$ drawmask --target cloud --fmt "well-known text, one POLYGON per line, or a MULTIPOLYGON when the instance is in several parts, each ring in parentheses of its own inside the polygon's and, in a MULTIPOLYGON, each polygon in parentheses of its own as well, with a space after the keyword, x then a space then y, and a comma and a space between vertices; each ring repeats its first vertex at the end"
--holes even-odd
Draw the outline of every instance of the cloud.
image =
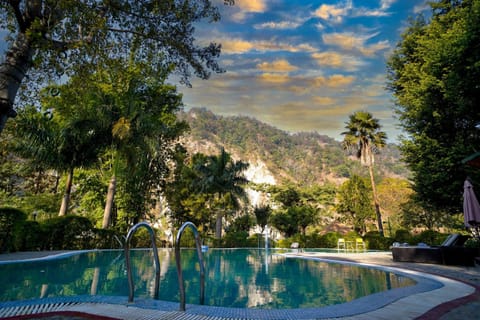
POLYGON ((397 1, 398 0, 382 0, 380 1, 381 5, 381 7, 380 5, 381 10, 388 10, 391 6, 391 5, 397 1))
POLYGON ((238 53, 245 53, 251 51, 254 47, 254 43, 248 41, 242 40, 237 40, 225 40, 221 41, 222 47, 222 53, 226 54, 231 53, 229 54, 238 53))
POLYGON ((239 7, 242 11, 253 12, 264 12, 266 9, 266 5, 264 0, 240 0, 235 3, 235 5, 239 7))
POLYGON ((315 11, 313 15, 322 19, 330 22, 339 23, 343 21, 343 17, 346 16, 353 6, 351 1, 347 1, 344 5, 333 5, 323 4, 315 11))
POLYGON ((290 79, 290 77, 285 73, 266 73, 259 75, 258 78, 260 81, 277 84, 282 84, 287 83, 290 79))
POLYGON ((326 87, 336 88, 346 86, 350 84, 355 80, 355 76, 346 76, 338 74, 336 74, 329 77, 325 77, 321 76, 314 79, 314 82, 316 86, 321 87, 328 86, 326 87))
POLYGON ((302 24, 298 22, 288 21, 283 21, 281 22, 267 22, 259 24, 255 24, 254 27, 256 29, 272 29, 279 30, 294 29, 300 26, 302 24))
POLYGON ((328 45, 332 45, 340 48, 346 51, 356 51, 366 56, 372 56, 376 53, 382 50, 391 48, 388 41, 382 41, 375 43, 371 45, 365 45, 366 41, 378 35, 378 33, 375 33, 367 35, 356 35, 350 32, 346 33, 334 33, 326 34, 322 35, 322 39, 324 43, 328 45))
POLYGON ((257 64, 257 68, 263 71, 278 72, 286 72, 293 71, 298 69, 297 67, 290 64, 287 60, 283 59, 279 59, 270 63, 266 62, 263 62, 259 64, 257 64))
POLYGON ((313 96, 313 100, 316 104, 323 105, 333 105, 337 100, 330 97, 325 97, 315 96, 314 98, 313 96))
POLYGON ((241 1, 236 1, 235 6, 236 7, 238 11, 232 15, 231 14, 231 19, 234 21, 240 22, 244 20, 247 16, 248 13, 262 13, 266 11, 267 7, 265 1, 266 0, 239 0, 241 1))
POLYGON ((296 44, 284 42, 277 42, 273 40, 271 41, 266 40, 262 41, 249 41, 238 39, 224 39, 226 40, 219 40, 222 45, 222 54, 233 54, 246 53, 252 51, 264 52, 273 51, 300 52, 313 52, 317 50, 317 49, 306 43, 296 44))
POLYGON ((312 58, 316 60, 317 63, 321 66, 345 70, 346 71, 357 71, 358 69, 366 64, 362 59, 357 56, 351 55, 347 55, 332 51, 328 51, 326 52, 318 52, 311 54, 312 58))
POLYGON ((327 34, 322 35, 322 39, 325 44, 338 46, 343 49, 351 51, 356 48, 363 46, 365 39, 364 37, 357 37, 352 33, 333 33, 327 34))

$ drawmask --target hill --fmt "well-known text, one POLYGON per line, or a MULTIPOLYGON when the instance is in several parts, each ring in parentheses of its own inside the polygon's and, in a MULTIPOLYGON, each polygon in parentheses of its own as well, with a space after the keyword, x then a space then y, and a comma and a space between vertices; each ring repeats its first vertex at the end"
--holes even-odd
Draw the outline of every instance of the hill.
MULTIPOLYGON (((353 173, 366 174, 366 170, 351 156, 347 155, 339 142, 330 137, 313 132, 290 133, 274 127, 247 116, 219 116, 204 108, 193 108, 187 112, 183 112, 178 116, 189 123, 191 131, 185 138, 185 145, 190 153, 199 152, 207 154, 218 153, 222 146, 231 154, 234 159, 250 163, 250 167, 246 175, 252 181, 259 183, 281 184, 290 182, 306 186, 328 182, 341 183, 353 173)), ((400 177, 407 178, 409 173, 405 165, 401 162, 399 149, 395 144, 388 144, 376 157, 376 172, 379 177, 400 177)))

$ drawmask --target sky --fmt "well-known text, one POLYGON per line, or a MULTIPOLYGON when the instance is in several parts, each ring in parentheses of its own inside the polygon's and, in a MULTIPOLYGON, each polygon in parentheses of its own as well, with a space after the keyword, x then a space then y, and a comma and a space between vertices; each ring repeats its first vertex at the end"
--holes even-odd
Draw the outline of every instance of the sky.
MULTIPOLYGON (((396 143, 401 132, 393 110, 394 103, 391 92, 386 90, 386 62, 400 39, 401 34, 408 24, 408 18, 422 13, 427 16, 431 12, 426 0, 239 0, 235 0, 235 6, 224 6, 222 0, 212 0, 220 9, 223 18, 218 23, 201 23, 196 26, 196 38, 199 45, 215 42, 222 44, 222 52, 219 63, 227 72, 213 75, 207 80, 191 77, 192 89, 172 80, 183 95, 185 110, 195 107, 204 107, 219 115, 228 116, 244 115, 249 116, 288 132, 314 131, 342 141, 348 116, 357 111, 368 111, 378 119, 390 142, 396 143)), ((2 55, 6 44, 2 41, 0 48, 2 55)), ((0 31, 1 39, 6 34, 0 31)))
POLYGON ((408 18, 421 13, 428 15, 429 7, 424 0, 359 0, 355 1, 303 0, 236 0, 235 7, 223 6, 223 0, 216 0, 221 10, 222 21, 211 24, 199 24, 195 30, 199 44, 213 42, 222 43, 222 54, 219 61, 226 73, 212 75, 209 80, 192 79, 192 89, 178 85, 178 90, 182 92, 186 111, 193 107, 204 107, 219 115, 227 116, 238 115, 250 116, 288 132, 314 131, 342 141, 348 116, 357 111, 368 111, 379 121, 388 137, 388 142, 398 142, 398 136, 402 133, 393 111, 394 104, 391 92, 386 90, 386 62, 400 39, 401 33, 408 24, 408 18))

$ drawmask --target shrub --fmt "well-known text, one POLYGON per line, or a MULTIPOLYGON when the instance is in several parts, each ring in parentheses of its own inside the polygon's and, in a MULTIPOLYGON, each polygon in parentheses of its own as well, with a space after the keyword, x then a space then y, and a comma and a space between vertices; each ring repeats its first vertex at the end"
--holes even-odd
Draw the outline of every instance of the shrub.
POLYGON ((335 248, 337 247, 338 239, 341 238, 341 234, 340 234, 337 232, 330 232, 321 236, 321 242, 319 247, 322 248, 335 248))
POLYGON ((441 245, 445 240, 448 236, 447 234, 443 234, 439 232, 431 230, 426 230, 419 233, 421 234, 415 235, 412 239, 412 244, 417 244, 421 242, 430 245, 441 245))
POLYGON ((18 209, 9 207, 0 208, 0 252, 7 252, 16 251, 20 249, 22 232, 21 232, 23 225, 26 220, 26 214, 22 211, 18 209))
POLYGON ((22 225, 19 231, 19 251, 37 251, 42 249, 42 245, 45 235, 41 226, 37 221, 25 221, 22 225))
POLYGON ((387 237, 381 237, 378 231, 373 231, 371 232, 367 232, 364 237, 364 239, 366 242, 367 248, 370 250, 389 250, 394 241, 391 238, 387 237))
POLYGON ((407 230, 400 229, 395 232, 394 240, 397 242, 402 243, 409 243, 412 241, 412 237, 411 233, 407 230))
POLYGON ((43 249, 50 250, 75 250, 88 249, 93 247, 93 242, 95 234, 94 232, 94 228, 90 220, 84 217, 72 215, 68 215, 63 217, 58 217, 47 220, 43 225, 45 236, 45 241, 43 249))
POLYGON ((248 232, 246 231, 239 231, 235 232, 228 232, 222 240, 223 240, 223 246, 228 248, 237 247, 252 247, 252 244, 248 237, 248 232))

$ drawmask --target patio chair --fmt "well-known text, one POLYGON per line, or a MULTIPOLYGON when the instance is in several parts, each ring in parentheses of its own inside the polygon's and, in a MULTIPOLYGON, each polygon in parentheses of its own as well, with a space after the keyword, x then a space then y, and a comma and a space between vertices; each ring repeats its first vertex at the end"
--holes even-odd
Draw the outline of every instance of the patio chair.
POLYGON ((355 245, 355 246, 356 251, 363 250, 361 251, 366 251, 366 248, 365 243, 362 238, 356 238, 355 245))
POLYGON ((346 242, 344 238, 339 238, 337 242, 337 251, 343 250, 346 251, 346 242))

